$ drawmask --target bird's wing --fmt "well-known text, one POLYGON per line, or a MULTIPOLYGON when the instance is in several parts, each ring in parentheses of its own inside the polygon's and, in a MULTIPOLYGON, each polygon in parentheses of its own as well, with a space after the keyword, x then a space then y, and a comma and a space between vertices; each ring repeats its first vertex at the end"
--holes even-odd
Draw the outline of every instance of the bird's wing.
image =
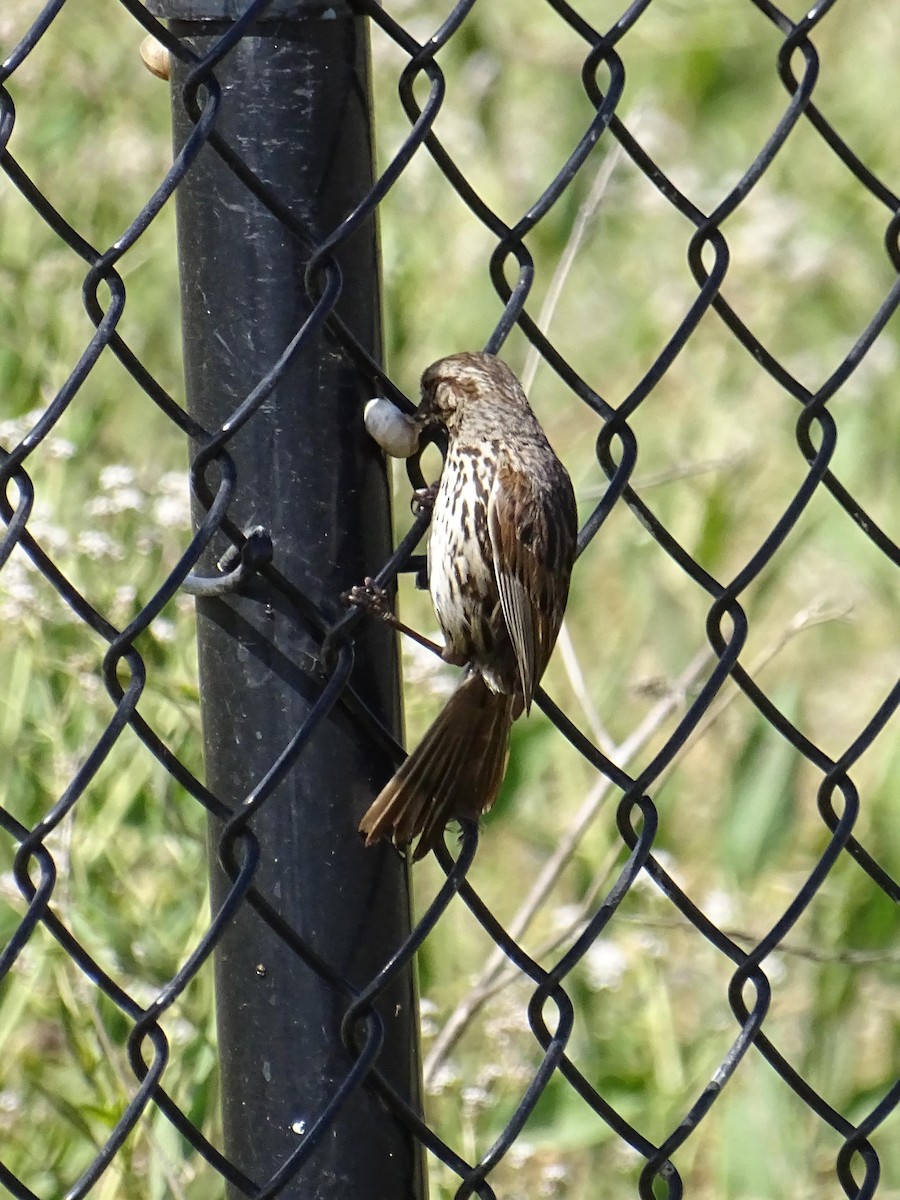
POLYGON ((530 476, 515 469, 504 458, 497 469, 488 501, 488 526, 495 572, 504 619, 511 639, 520 676, 525 709, 529 709, 537 685, 549 659, 565 607, 575 539, 574 501, 569 490, 553 488, 549 494, 530 476))

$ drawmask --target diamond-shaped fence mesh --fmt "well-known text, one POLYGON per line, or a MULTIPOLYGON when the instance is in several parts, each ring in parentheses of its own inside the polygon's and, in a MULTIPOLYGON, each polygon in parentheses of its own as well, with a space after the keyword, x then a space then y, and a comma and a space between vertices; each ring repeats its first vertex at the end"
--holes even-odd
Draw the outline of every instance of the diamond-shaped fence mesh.
MULTIPOLYGON (((0 1184, 11 1197, 436 1196, 898 1197, 900 764, 892 735, 900 692, 897 361, 899 125, 893 88, 900 37, 891 4, 825 3, 792 16, 764 0, 717 4, 368 3, 53 0, 0 11, 0 263, 3 514, 0 548, 2 808, 0 1184), (434 638, 434 616, 421 589, 427 514, 409 516, 410 487, 439 473, 434 448, 397 475, 392 552, 385 464, 361 424, 366 397, 413 398, 422 369, 444 353, 485 347, 513 365, 576 486, 581 532, 568 615, 534 715, 515 724, 508 777, 493 813, 414 869, 411 923, 405 865, 392 848, 363 849, 355 826, 400 752, 393 633, 340 596, 368 573, 398 591, 402 619, 434 638)), ((412 745, 453 685, 453 669, 401 638, 408 738, 412 745)))

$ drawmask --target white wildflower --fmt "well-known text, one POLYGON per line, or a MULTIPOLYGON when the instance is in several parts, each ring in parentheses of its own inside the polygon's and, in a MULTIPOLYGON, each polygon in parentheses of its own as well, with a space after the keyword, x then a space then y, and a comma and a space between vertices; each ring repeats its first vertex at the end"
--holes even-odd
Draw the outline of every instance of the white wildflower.
POLYGON ((99 485, 105 491, 113 491, 133 485, 135 480, 134 470, 126 464, 110 464, 102 469, 99 476, 99 485))
POLYGON ((34 611, 38 596, 36 589, 27 576, 31 561, 17 555, 7 562, 0 573, 0 619, 4 622, 14 622, 34 611))
POLYGON ((161 526, 168 529, 187 529, 190 525, 190 508, 187 495, 181 497, 169 495, 157 498, 153 505, 153 515, 156 522, 161 526))
POLYGON ((568 1177, 568 1169, 564 1163, 557 1160, 548 1163, 541 1168, 541 1180, 538 1191, 540 1197, 558 1196, 560 1186, 568 1177))
POLYGON ((628 967, 627 956, 620 946, 608 939, 600 938, 589 948, 583 959, 588 985, 595 991, 619 987, 628 967))
POLYGON ((520 1138, 513 1145, 510 1149, 508 1155, 509 1165, 515 1169, 520 1169, 527 1165, 535 1155, 535 1149, 533 1144, 524 1139, 520 1138))
POLYGON ((48 457, 52 459, 63 460, 71 459, 75 455, 77 448, 74 443, 67 439, 59 437, 48 437, 43 444, 43 449, 48 457))
POLYGON ((464 1107, 472 1111, 476 1111, 487 1107, 490 1101, 490 1095, 487 1089, 483 1087, 475 1085, 470 1085, 461 1090, 460 1097, 464 1107))
POLYGON ((431 1095, 439 1095, 456 1086, 459 1080, 459 1074, 455 1067, 449 1063, 443 1063, 433 1075, 428 1084, 428 1090, 431 1095))
POLYGON ((113 604, 116 609, 121 610, 129 610, 133 607, 137 594, 135 586, 131 583, 127 583, 116 588, 113 598, 113 604))
POLYGON ((705 896, 702 902, 701 907, 706 916, 715 924, 721 928, 728 925, 734 921, 734 904, 733 899, 729 893, 723 889, 711 889, 705 896))
POLYGON ((139 488, 132 486, 118 488, 93 498, 86 506, 88 514, 92 516, 105 516, 130 511, 139 511, 143 507, 144 497, 139 488))
POLYGON ((124 556, 124 552, 121 546, 110 536, 98 530, 84 530, 78 536, 76 544, 79 551, 91 559, 96 560, 108 559, 115 560, 121 560, 124 556))
POLYGON ((170 644, 174 642, 176 638, 176 627, 174 622, 169 619, 162 617, 157 617, 149 627, 156 641, 162 644, 170 644))

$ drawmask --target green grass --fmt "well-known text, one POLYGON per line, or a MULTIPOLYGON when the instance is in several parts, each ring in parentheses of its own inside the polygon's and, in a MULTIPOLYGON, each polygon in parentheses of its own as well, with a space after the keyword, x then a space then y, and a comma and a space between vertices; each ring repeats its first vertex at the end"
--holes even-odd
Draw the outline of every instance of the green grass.
MULTIPOLYGON (((741 569, 798 488, 806 469, 793 435, 800 406, 778 389, 711 315, 631 422, 640 446, 637 490, 700 564, 724 582, 741 569)), ((664 1139, 704 1088, 737 1031, 725 994, 731 970, 647 881, 638 886, 566 985, 577 1009, 570 1054, 592 1083, 651 1139, 664 1139)), ((187 539, 183 440, 109 357, 104 357, 47 443, 28 462, 38 496, 31 529, 93 605, 121 627, 159 586, 187 539)), ((815 802, 820 775, 790 751, 733 687, 727 689, 653 794, 661 813, 657 847, 668 871, 719 924, 748 946, 778 919, 826 844, 815 802)), ((812 390, 829 377, 894 280, 882 243, 887 216, 804 125, 725 229, 733 257, 723 292, 769 348, 812 390)), ((61 872, 54 903, 99 964, 142 1000, 150 1000, 192 950, 205 925, 205 826, 198 809, 127 733, 50 844, 61 872)), ((528 310, 537 317, 561 284, 548 325, 554 343, 612 405, 627 399, 696 295, 685 257, 691 227, 604 138, 573 187, 527 240, 538 270, 528 310), (578 252, 560 277, 577 226, 578 252)), ((899 676, 897 587, 889 564, 824 492, 741 599, 751 625, 742 661, 779 706, 832 757, 842 754, 899 676)), ((70 3, 10 86, 19 117, 10 148, 67 219, 98 248, 119 238, 171 161, 167 89, 139 65, 140 30, 116 3, 70 3)), ((675 566, 622 505, 578 564, 568 619, 572 657, 555 656, 546 689, 584 729, 621 747, 646 720, 653 726, 624 764, 635 773, 658 751, 711 667, 684 674, 703 646, 708 597, 675 566)), ((0 996, 2 1161, 41 1196, 61 1195, 110 1131, 133 1087, 124 1047, 129 1025, 39 929, 0 996)), ((621 114, 679 187, 701 206, 714 207, 762 145, 786 102, 774 65, 780 38, 754 8, 657 2, 619 45, 628 73, 621 114)), ((842 859, 769 968, 774 994, 766 1031, 800 1071, 850 1120, 860 1120, 897 1078, 898 913, 853 862, 842 859)), ((558 170, 591 115, 578 80, 584 45, 547 8, 524 4, 478 7, 441 57, 449 92, 436 131, 483 196, 513 224, 558 170)), ((104 642, 74 623, 49 586, 16 554, 0 576, 0 789, 5 807, 28 826, 44 817, 113 713, 100 678, 104 642)), ((421 954, 430 1118, 446 1141, 475 1158, 496 1138, 540 1058, 523 1018, 530 988, 513 976, 488 979, 492 945, 463 907, 454 905, 421 954), (485 1002, 469 1014, 459 1008, 479 985, 485 1002), (455 1021, 460 1037, 442 1051, 436 1039, 455 1021)), ((420 154, 386 200, 381 214, 389 370, 413 394, 422 368, 442 353, 483 345, 501 309, 486 272, 492 240, 420 154)), ((8 184, 0 188, 0 444, 11 444, 64 381, 93 332, 79 300, 84 270, 8 184)), ((675 1161, 698 1200, 763 1200, 838 1194, 832 1166, 840 1144, 753 1052, 675 1161)), ((539 714, 515 729, 511 768, 472 875, 476 888, 507 925, 598 784, 594 772, 539 714)), ((499 1197, 631 1197, 642 1162, 559 1080, 553 1081, 512 1154, 490 1178, 499 1197)), ((870 167, 897 186, 900 128, 884 111, 899 45, 891 6, 880 0, 860 15, 838 5, 814 37, 823 61, 816 100, 870 167)), ((840 431, 834 470, 885 529, 896 534, 895 322, 830 407, 840 431)), ((122 334, 168 389, 182 395, 174 226, 169 206, 121 264, 129 294, 122 334)), ((623 859, 611 795, 602 796, 522 937, 527 949, 549 965, 608 887, 623 859)), ((150 669, 141 708, 182 759, 199 771, 199 725, 191 605, 174 604, 140 646, 150 669)), ((103 1197, 217 1197, 222 1186, 158 1117, 141 1124, 94 1193, 103 1197)), ((217 1130, 211 976, 206 969, 163 1022, 174 1046, 165 1086, 211 1137, 217 1130)), ((601 424, 540 365, 529 384, 534 404, 572 474, 584 516, 604 492, 593 444, 601 424)), ((900 762, 889 728, 851 770, 862 801, 857 833, 896 876, 900 865, 895 803, 900 762)), ((394 92, 404 56, 374 32, 379 161, 388 162, 408 128, 394 92)), ((409 657, 408 729, 412 742, 438 706, 442 669, 409 657)), ((10 873, 16 845, 0 838, 0 938, 9 938, 26 908, 10 873)), ((884 1166, 879 1197, 900 1198, 896 1116, 873 1136, 884 1166)), ((446 14, 435 4, 386 6, 425 38, 446 14)), ((0 17, 4 54, 39 9, 22 3, 0 17)), ((403 584, 403 615, 428 632, 436 624, 426 599, 403 584)), ((532 374, 524 337, 514 333, 504 353, 518 372, 532 374)), ((414 875, 421 905, 440 882, 428 861, 414 875)), ((432 1196, 453 1196, 453 1177, 434 1167, 432 1196)), ((397 528, 408 512, 405 477, 398 471, 397 528)))

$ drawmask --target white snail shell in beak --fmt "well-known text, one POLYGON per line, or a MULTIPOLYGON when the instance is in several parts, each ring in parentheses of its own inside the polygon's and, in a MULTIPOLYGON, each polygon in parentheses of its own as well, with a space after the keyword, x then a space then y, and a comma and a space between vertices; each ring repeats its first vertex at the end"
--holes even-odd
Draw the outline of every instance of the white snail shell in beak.
POLYGON ((385 452, 394 457, 408 458, 419 449, 419 429, 416 423, 386 398, 380 397, 369 400, 364 409, 364 421, 366 430, 385 452))
POLYGON ((140 45, 140 54, 146 68, 155 76, 165 80, 169 79, 170 73, 170 58, 169 51, 159 42, 151 36, 147 36, 140 45))

